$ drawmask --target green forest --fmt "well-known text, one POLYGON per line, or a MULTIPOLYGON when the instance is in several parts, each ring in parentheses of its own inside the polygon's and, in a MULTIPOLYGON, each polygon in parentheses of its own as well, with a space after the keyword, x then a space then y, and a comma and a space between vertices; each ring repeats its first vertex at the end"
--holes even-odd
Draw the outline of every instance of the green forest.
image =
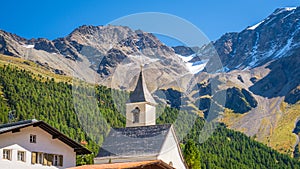
MULTIPOLYGON (((77 157, 77 165, 88 164, 93 163, 93 158, 111 127, 125 127, 124 108, 124 104, 129 95, 128 93, 108 88, 104 86, 92 86, 84 84, 83 82, 77 81, 72 84, 64 82, 56 82, 55 79, 49 78, 10 66, 0 67, 0 124, 9 122, 8 113, 13 111, 14 115, 14 121, 33 119, 43 120, 78 142, 85 141, 88 143, 86 147, 91 150, 94 154, 77 157)), ((198 117, 193 121, 191 130, 186 134, 178 133, 179 136, 183 135, 181 146, 187 165, 191 168, 216 169, 221 168, 254 169, 261 168, 259 169, 270 168, 274 169, 295 168, 300 168, 300 163, 296 160, 286 155, 281 154, 270 148, 241 133, 226 128, 225 124, 219 124, 211 137, 203 143, 199 143, 199 136, 205 121, 202 117, 198 117)), ((166 107, 159 107, 160 115, 157 119, 157 124, 170 123, 174 123, 178 116, 188 112, 182 112, 174 108, 166 107)), ((176 124, 175 128, 185 128, 190 122, 176 124)))

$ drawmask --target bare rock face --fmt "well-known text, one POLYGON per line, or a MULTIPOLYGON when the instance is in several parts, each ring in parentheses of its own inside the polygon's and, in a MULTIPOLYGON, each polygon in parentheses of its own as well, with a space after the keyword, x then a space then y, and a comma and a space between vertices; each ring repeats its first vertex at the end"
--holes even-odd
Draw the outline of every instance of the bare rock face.
MULTIPOLYGON (((300 45, 299 41, 300 33, 299 29, 300 27, 299 21, 300 13, 300 8, 282 8, 276 10, 269 16, 259 24, 247 28, 241 32, 237 33, 227 33, 213 43, 214 48, 216 49, 226 71, 229 71, 237 69, 253 68, 259 66, 261 66, 269 62, 277 59, 283 57, 290 56, 294 51, 299 49, 300 45)), ((207 55, 211 49, 207 46, 199 51, 199 56, 207 55)), ((196 57, 194 61, 198 61, 196 57)))
POLYGON ((297 54, 290 57, 284 58, 278 59, 280 60, 275 61, 268 66, 266 67, 271 70, 269 74, 265 77, 257 82, 252 86, 251 85, 250 89, 255 94, 270 98, 275 97, 286 96, 290 91, 294 89, 298 86, 300 85, 300 67, 299 69, 300 60, 299 56, 297 54))
POLYGON ((118 66, 118 64, 119 64, 128 57, 123 51, 116 49, 110 49, 107 54, 100 63, 99 66, 99 68, 97 72, 103 77, 106 76, 108 76, 113 73, 114 67, 118 66))
MULTIPOLYGON (((157 72, 153 76, 149 76, 147 80, 151 81, 160 79, 163 84, 171 83, 176 78, 188 73, 188 71, 183 63, 181 63, 181 59, 177 57, 173 49, 162 44, 154 35, 138 30, 134 31, 127 27, 110 25, 106 26, 88 26, 84 25, 76 29, 65 37, 56 39, 52 41, 42 38, 28 40, 12 34, 2 31, 0 33, 0 52, 9 56, 22 57, 34 61, 38 61, 41 63, 48 63, 48 66, 56 73, 70 75, 74 75, 93 83, 101 83, 108 86, 117 88, 128 85, 130 80, 134 78, 139 70, 141 65, 144 65, 146 71, 157 72), (129 72, 127 76, 119 76, 117 81, 111 82, 116 70, 122 73, 129 72), (58 72, 54 70, 60 70, 65 73, 58 72), (163 73, 167 70, 168 74, 163 73)), ((159 82, 151 87, 155 89, 159 86, 159 82)))
MULTIPOLYGON (((160 72, 168 70, 169 75, 160 76, 160 78, 170 82, 172 77, 181 76, 180 74, 188 73, 185 67, 182 63, 180 59, 176 57, 173 49, 168 47, 163 44, 153 35, 139 30, 134 31, 127 27, 119 26, 82 26, 74 30, 72 33, 62 40, 59 41, 66 47, 58 47, 59 42, 54 42, 60 51, 73 48, 77 50, 70 50, 75 52, 70 56, 74 56, 78 53, 88 59, 91 64, 89 67, 96 71, 99 75, 102 83, 108 86, 115 87, 108 83, 117 83, 119 84, 114 84, 116 88, 127 86, 128 88, 128 79, 132 79, 136 74, 137 69, 142 65, 146 66, 144 71, 156 69, 160 72), (119 80, 111 81, 121 68, 122 68, 121 73, 124 73, 125 70, 129 72, 127 75, 122 77, 118 76, 119 80), (67 46, 71 44, 71 47, 67 46), (165 70, 159 70, 163 68, 165 70)), ((160 73, 156 72, 147 80, 152 81, 158 78, 160 73)), ((76 57, 75 60, 79 60, 76 57)), ((156 88, 155 84, 154 88, 156 88)))
POLYGON ((47 39, 43 38, 38 38, 40 39, 33 39, 29 41, 31 42, 29 43, 34 44, 34 49, 38 50, 42 50, 50 53, 59 53, 59 51, 55 46, 53 42, 47 39))
POLYGON ((197 84, 198 86, 198 90, 195 88, 193 89, 200 93, 194 94, 194 98, 196 99, 195 104, 199 109, 200 110, 205 111, 209 110, 211 103, 217 103, 225 108, 231 109, 232 110, 236 113, 240 113, 241 114, 249 112, 252 109, 257 107, 258 103, 257 101, 251 93, 245 89, 244 88, 240 89, 236 87, 232 87, 225 90, 217 90, 217 92, 213 94, 211 91, 211 84, 206 85, 202 84, 197 84), (222 96, 224 99, 219 100, 222 96))
POLYGON ((183 46, 177 46, 175 47, 171 47, 173 48, 175 53, 183 56, 189 56, 195 53, 196 51, 196 50, 189 47, 183 46))
POLYGON ((253 97, 251 93, 244 89, 241 90, 237 88, 233 87, 226 90, 226 100, 225 107, 233 110, 234 112, 239 113, 245 113, 249 111, 253 108, 257 107, 257 102, 255 98, 253 97))
POLYGON ((163 94, 165 98, 164 98, 167 104, 169 104, 171 107, 179 109, 182 105, 186 105, 188 103, 184 102, 187 101, 187 97, 186 99, 181 92, 170 88, 168 89, 161 89, 155 92, 155 93, 158 97, 162 92, 163 94))
POLYGON ((26 42, 26 39, 20 37, 14 34, 13 34, 3 31, 0 30, 0 53, 3 54, 11 56, 20 57, 23 55, 24 55, 24 50, 21 49, 23 48, 19 46, 23 44, 26 42))
POLYGON ((294 104, 300 100, 300 90, 298 86, 297 88, 293 89, 286 95, 285 100, 287 103, 294 104))

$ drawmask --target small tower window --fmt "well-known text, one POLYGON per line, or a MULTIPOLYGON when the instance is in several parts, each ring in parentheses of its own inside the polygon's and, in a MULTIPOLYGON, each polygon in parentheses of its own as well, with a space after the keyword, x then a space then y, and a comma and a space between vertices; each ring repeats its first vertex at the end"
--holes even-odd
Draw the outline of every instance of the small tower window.
POLYGON ((133 115, 133 123, 139 123, 140 109, 137 107, 132 111, 133 115))

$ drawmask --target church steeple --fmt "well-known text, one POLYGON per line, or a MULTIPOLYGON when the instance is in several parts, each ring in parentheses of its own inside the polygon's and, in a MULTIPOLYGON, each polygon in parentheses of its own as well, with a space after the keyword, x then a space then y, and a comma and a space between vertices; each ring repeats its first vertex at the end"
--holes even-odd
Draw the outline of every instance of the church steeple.
POLYGON ((156 115, 156 111, 155 107, 156 103, 154 99, 148 89, 146 85, 143 73, 142 67, 134 90, 130 95, 129 99, 126 104, 126 127, 144 126, 151 125, 155 125, 156 115))
POLYGON ((153 103, 151 104, 156 104, 154 99, 151 95, 151 94, 148 89, 146 85, 145 80, 143 74, 143 72, 142 67, 141 69, 136 86, 134 91, 132 92, 128 101, 128 103, 146 102, 153 103))

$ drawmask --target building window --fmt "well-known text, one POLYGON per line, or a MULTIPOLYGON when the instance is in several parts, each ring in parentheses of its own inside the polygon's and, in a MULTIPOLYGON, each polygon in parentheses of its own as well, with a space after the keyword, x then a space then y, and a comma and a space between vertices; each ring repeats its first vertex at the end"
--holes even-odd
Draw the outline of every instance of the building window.
POLYGON ((59 166, 61 166, 62 168, 63 164, 63 155, 59 155, 59 166))
POLYGON ((36 143, 36 135, 32 135, 31 133, 30 138, 30 143, 36 143))
POLYGON ((56 166, 60 165, 59 164, 59 156, 58 155, 54 155, 53 161, 53 165, 56 166))
POLYGON ((3 149, 3 159, 11 160, 12 150, 7 149, 3 149))
POLYGON ((47 165, 50 166, 54 165, 53 164, 53 158, 54 160, 53 156, 55 155, 51 154, 47 154, 47 159, 46 157, 47 161, 47 165))
POLYGON ((53 165, 56 166, 63 166, 63 156, 61 155, 54 155, 53 161, 53 165))
POLYGON ((43 153, 39 152, 32 152, 32 157, 31 158, 32 164, 45 164, 43 163, 44 161, 44 157, 43 153))
POLYGON ((39 152, 38 154, 37 152, 37 160, 36 160, 38 164, 43 164, 43 153, 39 152))
POLYGON ((25 152, 23 151, 18 151, 18 155, 17 153, 18 157, 18 161, 22 161, 25 162, 25 152))
POLYGON ((139 123, 139 120, 140 116, 139 118, 140 114, 140 109, 137 107, 132 111, 133 115, 133 123, 139 123))
POLYGON ((46 165, 51 166, 52 164, 52 160, 50 160, 51 156, 50 154, 44 153, 43 156, 43 165, 46 165))
POLYGON ((63 166, 63 156, 61 155, 57 155, 45 153, 39 152, 32 152, 32 164, 39 164, 51 166, 63 166))
POLYGON ((37 153, 36 152, 32 152, 31 155, 31 162, 32 164, 36 164, 37 162, 37 153))

